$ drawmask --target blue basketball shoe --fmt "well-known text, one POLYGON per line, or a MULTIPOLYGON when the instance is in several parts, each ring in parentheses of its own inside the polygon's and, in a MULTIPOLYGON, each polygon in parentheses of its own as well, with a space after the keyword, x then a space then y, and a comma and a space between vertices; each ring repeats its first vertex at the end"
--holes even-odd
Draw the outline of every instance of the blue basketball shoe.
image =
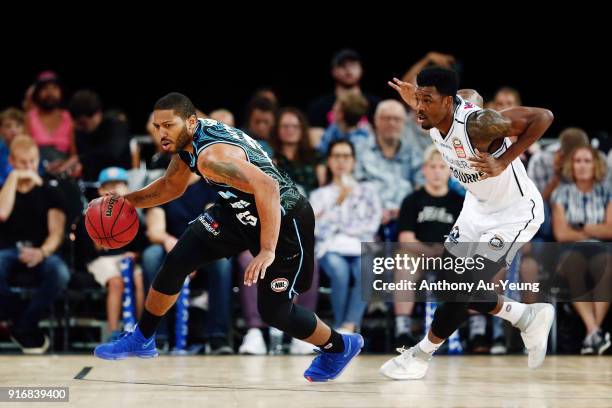
POLYGON ((342 338, 344 343, 344 351, 340 353, 328 353, 317 349, 315 350, 318 354, 313 361, 308 369, 304 373, 304 377, 311 382, 323 382, 332 380, 338 377, 348 365, 351 360, 359 354, 364 344, 364 340, 360 334, 342 334, 342 338))
POLYGON ((116 340, 110 341, 97 346, 94 351, 94 355, 100 358, 108 360, 120 360, 129 357, 151 358, 159 356, 156 347, 154 335, 147 339, 143 335, 137 326, 133 332, 125 332, 116 340))

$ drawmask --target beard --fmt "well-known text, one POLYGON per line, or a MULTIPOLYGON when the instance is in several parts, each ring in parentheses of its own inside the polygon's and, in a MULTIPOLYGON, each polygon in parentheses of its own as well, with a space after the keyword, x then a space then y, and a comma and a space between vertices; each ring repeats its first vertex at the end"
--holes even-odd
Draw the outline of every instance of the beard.
POLYGON ((434 127, 434 126, 429 123, 425 124, 426 123, 421 123, 421 128, 424 130, 429 130, 434 127))
POLYGON ((184 150, 185 147, 191 142, 192 138, 192 137, 187 129, 186 125, 184 125, 181 131, 176 140, 176 146, 177 151, 180 150, 184 150))
POLYGON ((59 107, 60 105, 60 100, 56 98, 52 97, 48 97, 50 98, 39 99, 41 100, 37 101, 37 105, 41 110, 46 111, 51 111, 59 107))
POLYGON ((338 81, 338 83, 342 88, 347 89, 351 89, 359 84, 359 80, 358 79, 354 79, 349 81, 342 79, 338 81))

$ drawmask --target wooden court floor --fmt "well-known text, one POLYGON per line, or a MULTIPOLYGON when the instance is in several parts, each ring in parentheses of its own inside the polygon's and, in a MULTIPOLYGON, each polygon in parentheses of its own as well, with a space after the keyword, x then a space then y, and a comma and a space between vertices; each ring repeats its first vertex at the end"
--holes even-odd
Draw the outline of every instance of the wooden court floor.
POLYGON ((0 356, 0 386, 68 386, 70 390, 70 403, 0 403, 0 406, 71 406, 115 408, 134 407, 262 407, 428 407, 612 407, 612 357, 549 356, 539 370, 528 370, 524 356, 492 357, 457 356, 453 357, 436 356, 425 380, 405 382, 387 380, 378 373, 378 367, 390 356, 372 355, 358 357, 336 381, 328 383, 308 383, 301 375, 313 357, 274 356, 162 357, 150 360, 133 359, 111 362, 81 355, 29 356, 0 356))

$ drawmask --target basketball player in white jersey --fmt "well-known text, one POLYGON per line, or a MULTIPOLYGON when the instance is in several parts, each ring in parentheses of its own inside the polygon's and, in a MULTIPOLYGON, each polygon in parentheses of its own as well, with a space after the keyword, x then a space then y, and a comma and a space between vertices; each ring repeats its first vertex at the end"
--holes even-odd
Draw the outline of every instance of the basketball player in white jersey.
MULTIPOLYGON (((518 107, 498 112, 481 108, 457 96, 458 81, 455 72, 435 66, 424 70, 417 76, 417 86, 396 79, 389 83, 416 112, 418 120, 423 128, 429 131, 434 143, 449 166, 454 176, 467 190, 463 208, 445 243, 445 257, 471 257, 482 262, 488 279, 504 265, 509 265, 519 248, 534 236, 544 218, 542 197, 528 176, 518 156, 542 136, 553 120, 552 112, 540 108, 518 107), (508 136, 518 136, 517 142, 511 145, 508 136)), ((554 307, 541 303, 528 305, 512 301, 492 291, 456 292, 456 300, 442 304, 437 308, 430 330, 421 342, 385 363, 380 370, 383 375, 395 379, 419 379, 425 375, 434 352, 459 326, 466 317, 468 309, 491 314, 507 320, 521 331, 521 336, 529 353, 528 367, 538 368, 545 359, 548 335, 554 318, 554 307)), ((467 279, 456 273, 450 272, 458 280, 467 279)))

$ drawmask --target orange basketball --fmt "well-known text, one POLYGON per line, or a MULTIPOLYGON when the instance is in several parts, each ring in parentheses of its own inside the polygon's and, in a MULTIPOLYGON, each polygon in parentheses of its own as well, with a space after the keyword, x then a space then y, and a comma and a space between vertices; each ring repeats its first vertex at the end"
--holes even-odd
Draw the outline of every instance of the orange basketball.
POLYGON ((104 248, 113 249, 123 247, 133 240, 138 231, 139 225, 138 215, 135 208, 131 203, 120 196, 103 196, 91 201, 85 214, 85 223, 86 229, 91 239, 96 243, 104 248))

